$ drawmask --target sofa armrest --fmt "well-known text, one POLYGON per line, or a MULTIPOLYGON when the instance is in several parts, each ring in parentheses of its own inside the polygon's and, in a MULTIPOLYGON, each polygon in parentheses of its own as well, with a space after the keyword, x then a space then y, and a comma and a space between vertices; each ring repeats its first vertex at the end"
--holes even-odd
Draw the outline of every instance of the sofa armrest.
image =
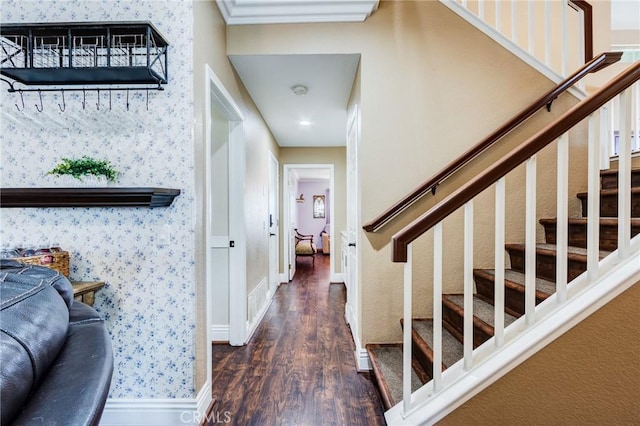
POLYGON ((323 254, 330 254, 331 250, 331 241, 330 237, 328 233, 324 233, 322 236, 322 246, 323 254))
POLYGON ((104 322, 93 308, 80 302, 74 302, 70 308, 69 329, 65 343, 60 353, 52 365, 47 375, 13 424, 18 425, 98 425, 105 404, 110 386, 113 369, 113 356, 111 342, 104 322))

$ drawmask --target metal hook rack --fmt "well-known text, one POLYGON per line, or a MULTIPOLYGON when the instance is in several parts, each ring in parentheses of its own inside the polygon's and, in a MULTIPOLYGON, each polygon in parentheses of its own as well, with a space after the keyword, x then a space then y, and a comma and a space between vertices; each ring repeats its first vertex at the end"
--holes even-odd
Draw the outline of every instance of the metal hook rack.
POLYGON ((62 107, 59 103, 58 106, 59 107, 61 112, 65 112, 66 108, 66 103, 64 94, 64 90, 61 90, 62 102, 62 107))
POLYGON ((20 111, 24 111, 25 107, 23 94, 22 90, 19 90, 21 102, 22 104, 22 109, 19 108, 17 102, 15 105, 19 112, 20 111))
POLYGON ((0 79, 9 85, 8 93, 18 92, 21 98, 22 110, 16 102, 17 111, 24 111, 24 92, 38 92, 41 104, 35 106, 40 113, 43 109, 42 92, 62 91, 62 105, 58 104, 61 112, 66 110, 65 91, 83 91, 83 109, 86 108, 86 91, 96 91, 99 97, 96 106, 100 110, 100 93, 109 90, 109 105, 111 110, 111 91, 126 90, 126 106, 129 110, 129 90, 147 91, 147 110, 149 103, 148 94, 150 90, 162 91, 168 81, 167 66, 168 42, 150 22, 91 22, 87 23, 49 23, 3 24, 0 28, 0 74, 6 77, 0 79), (28 88, 17 86, 18 84, 29 86, 28 88))
POLYGON ((42 112, 44 108, 43 109, 42 94, 40 90, 38 90, 38 93, 40 102, 40 106, 39 106, 36 104, 35 106, 38 112, 42 112))
POLYGON ((60 112, 65 112, 67 108, 67 104, 65 94, 67 92, 82 92, 82 96, 80 102, 84 111, 87 107, 87 91, 93 91, 97 92, 96 109, 99 112, 102 106, 100 95, 105 92, 109 92, 109 98, 108 105, 110 112, 112 109, 112 92, 124 92, 126 110, 129 111, 131 106, 130 99, 130 90, 140 91, 144 90, 146 94, 146 109, 148 112, 150 103, 149 90, 164 90, 164 88, 147 88, 131 87, 129 88, 51 88, 28 89, 9 89, 9 93, 18 93, 20 96, 20 101, 14 104, 19 112, 25 111, 25 106, 24 93, 33 92, 37 92, 39 103, 35 103, 35 107, 38 112, 43 112, 45 105, 43 98, 43 93, 50 92, 61 92, 62 103, 57 104, 59 108, 60 112), (19 107, 19 102, 23 106, 19 107))

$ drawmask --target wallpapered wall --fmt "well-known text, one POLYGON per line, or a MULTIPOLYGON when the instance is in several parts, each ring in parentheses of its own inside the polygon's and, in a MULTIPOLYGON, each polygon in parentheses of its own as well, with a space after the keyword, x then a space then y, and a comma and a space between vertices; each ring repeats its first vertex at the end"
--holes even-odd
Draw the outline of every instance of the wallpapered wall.
POLYGON ((55 181, 44 176, 62 157, 88 155, 110 160, 122 173, 118 186, 150 186, 178 188, 183 191, 170 208, 146 209, 142 208, 2 209, 0 238, 3 244, 45 244, 55 241, 71 253, 71 278, 78 280, 105 280, 107 286, 97 294, 95 307, 104 317, 113 342, 115 368, 110 394, 114 398, 194 398, 194 344, 195 336, 193 152, 191 136, 192 112, 192 1, 49 1, 1 0, 1 22, 151 21, 169 41, 169 81, 164 92, 150 92, 148 112, 146 92, 131 92, 127 112, 125 92, 112 92, 110 111, 108 92, 101 92, 99 111, 97 93, 86 92, 86 106, 82 109, 82 92, 65 93, 66 112, 61 113, 57 105, 63 101, 59 93, 43 93, 43 113, 36 112, 35 104, 40 102, 37 93, 24 94, 26 111, 20 113, 14 104, 22 105, 19 95, 7 93, 3 84, 1 95, 1 178, 3 187, 34 187, 55 185, 55 181), (157 236, 166 226, 170 229, 169 243, 161 246, 157 236))

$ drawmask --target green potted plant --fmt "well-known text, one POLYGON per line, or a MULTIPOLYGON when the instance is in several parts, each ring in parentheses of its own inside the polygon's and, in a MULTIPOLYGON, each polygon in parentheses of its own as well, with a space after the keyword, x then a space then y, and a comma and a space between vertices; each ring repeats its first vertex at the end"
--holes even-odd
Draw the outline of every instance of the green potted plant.
POLYGON ((52 175, 62 177, 70 177, 72 180, 68 182, 76 187, 79 184, 86 184, 100 186, 105 186, 109 182, 115 182, 120 173, 116 170, 108 160, 99 160, 86 156, 77 159, 69 158, 62 158, 61 162, 48 172, 48 175, 52 175))

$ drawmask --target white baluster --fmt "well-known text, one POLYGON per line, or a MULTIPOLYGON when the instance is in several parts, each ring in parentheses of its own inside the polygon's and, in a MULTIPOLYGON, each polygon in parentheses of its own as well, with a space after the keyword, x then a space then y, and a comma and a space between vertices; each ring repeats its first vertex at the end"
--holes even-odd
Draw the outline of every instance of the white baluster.
POLYGON ((534 1, 530 0, 528 2, 528 51, 531 55, 535 53, 535 30, 536 26, 535 22, 534 1))
POLYGON ((610 151, 612 156, 618 156, 618 147, 616 146, 615 131, 615 110, 618 105, 619 107, 619 96, 615 96, 614 100, 610 101, 608 105, 610 106, 609 111, 609 116, 608 116, 610 135, 609 134, 610 147, 611 147, 610 151))
POLYGON ((412 355, 411 333, 412 321, 412 243, 407 246, 407 261, 404 266, 404 311, 403 316, 404 320, 403 339, 403 406, 406 414, 411 410, 412 403, 411 399, 412 355))
POLYGON ((631 146, 630 142, 631 136, 631 112, 632 108, 631 95, 631 91, 627 89, 620 94, 619 122, 620 135, 618 149, 619 153, 618 180, 619 184, 618 191, 618 245, 619 255, 621 259, 626 259, 629 255, 630 248, 631 188, 631 183, 630 179, 631 173, 631 146))
POLYGON ((537 163, 535 155, 527 160, 526 165, 526 184, 525 229, 525 313, 527 325, 532 325, 535 320, 536 261, 536 163, 537 163))
POLYGON ((512 0, 511 3, 511 40, 518 44, 518 34, 517 13, 517 5, 518 1, 516 0, 512 0))
POLYGON ((484 0, 478 0, 478 15, 480 19, 485 20, 485 5, 484 0))
POLYGON ((504 177, 496 181, 495 194, 495 243, 494 286, 494 308, 495 317, 494 321, 495 343, 497 348, 501 347, 504 342, 504 329, 505 279, 505 181, 504 177))
POLYGON ((545 0, 545 21, 544 25, 545 37, 545 63, 547 66, 551 66, 551 13, 550 0, 545 0))
POLYGON ((556 235, 557 265, 556 263, 556 288, 558 303, 562 303, 566 301, 567 297, 568 242, 568 183, 569 175, 568 170, 569 166, 569 151, 568 134, 564 134, 558 139, 557 148, 557 212, 556 235))
POLYGON ((610 102, 603 106, 600 110, 600 170, 606 170, 610 168, 610 158, 611 154, 610 149, 611 145, 610 141, 612 136, 609 108, 610 110, 610 102))
POLYGON ((465 204, 464 209, 464 328, 464 368, 468 370, 472 367, 473 363, 473 274, 473 199, 465 204))
POLYGON ((596 132, 596 127, 597 121, 591 114, 588 119, 588 183, 587 216, 587 274, 589 282, 594 282, 598 277, 599 250, 600 210, 600 163, 599 158, 600 150, 596 132))
MULTIPOLYGON (((585 37, 585 21, 584 10, 580 9, 579 12, 579 25, 578 32, 579 38, 578 42, 579 50, 579 64, 586 64, 585 51, 585 46, 586 42, 585 37)), ((578 87, 583 90, 585 90, 586 84, 586 79, 581 79, 578 83, 578 87)))
POLYGON ((433 307, 433 352, 434 356, 433 363, 433 389, 435 393, 441 388, 442 372, 442 291, 443 269, 443 224, 441 222, 434 226, 434 262, 433 307))
POLYGON ((497 31, 501 32, 502 26, 502 2, 500 1, 496 1, 495 4, 495 27, 497 31))
POLYGON ((569 53, 568 46, 568 18, 567 14, 569 5, 564 4, 561 8, 561 47, 562 45, 561 54, 561 72, 562 76, 567 76, 567 58, 569 53))
POLYGON ((640 83, 636 83, 631 86, 632 101, 631 120, 631 133, 633 141, 635 141, 635 144, 632 143, 632 151, 636 152, 640 151, 640 87, 640 83))

